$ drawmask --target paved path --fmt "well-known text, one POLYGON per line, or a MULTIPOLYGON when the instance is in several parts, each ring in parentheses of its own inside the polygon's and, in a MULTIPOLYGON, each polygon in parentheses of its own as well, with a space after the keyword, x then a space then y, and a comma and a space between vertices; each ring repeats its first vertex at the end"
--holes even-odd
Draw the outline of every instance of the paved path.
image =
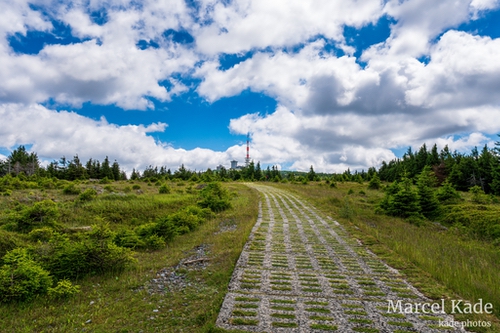
POLYGON ((259 217, 238 261, 217 321, 217 326, 229 329, 238 329, 251 332, 332 332, 464 332, 460 330, 448 330, 438 329, 439 321, 453 319, 445 315, 404 314, 397 311, 388 311, 388 300, 401 300, 403 304, 429 302, 426 298, 404 280, 397 271, 388 266, 350 237, 337 222, 328 217, 324 217, 314 208, 286 192, 262 185, 251 185, 262 193, 263 199, 259 206, 259 217))

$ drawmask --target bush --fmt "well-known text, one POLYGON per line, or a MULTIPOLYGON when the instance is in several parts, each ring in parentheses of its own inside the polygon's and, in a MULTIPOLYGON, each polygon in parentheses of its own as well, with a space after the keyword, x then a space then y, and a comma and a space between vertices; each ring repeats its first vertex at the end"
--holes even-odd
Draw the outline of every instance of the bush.
POLYGON ((157 250, 164 248, 166 245, 166 244, 165 240, 161 237, 157 235, 152 235, 145 239, 145 245, 148 249, 157 250))
POLYGON ((171 191, 169 187, 165 184, 164 184, 159 187, 159 193, 162 194, 170 194, 171 191))
POLYGON ((63 188, 63 194, 70 195, 77 195, 81 193, 80 187, 79 189, 74 183, 71 183, 67 185, 63 188))
POLYGON ((112 180, 111 180, 106 177, 102 178, 99 182, 99 184, 108 184, 112 183, 112 180))
POLYGON ((57 299, 62 299, 67 298, 76 294, 80 292, 80 288, 78 285, 74 285, 68 280, 64 279, 59 281, 55 287, 49 287, 48 290, 48 294, 50 298, 57 299))
POLYGON ((0 259, 8 252, 22 245, 22 243, 15 233, 14 233, 0 229, 0 259))
POLYGON ((42 227, 44 228, 35 229, 31 231, 28 235, 28 236, 31 240, 36 242, 39 241, 43 242, 47 242, 52 238, 54 234, 54 230, 48 227, 42 227))
POLYGON ((47 271, 34 262, 29 256, 26 249, 18 248, 7 253, 3 259, 3 265, 0 269, 0 302, 8 303, 14 301, 28 301, 40 294, 45 294, 52 283, 52 279, 47 271))
POLYGON ((395 183, 387 188, 386 195, 379 206, 384 210, 386 214, 393 216, 405 218, 412 216, 420 216, 420 207, 417 193, 411 188, 411 181, 408 179, 404 179, 402 186, 395 183))
POLYGON ((137 184, 134 184, 132 187, 133 190, 137 190, 141 189, 141 186, 137 184))
POLYGON ((480 187, 476 185, 470 188, 468 192, 472 194, 472 202, 479 204, 487 204, 489 200, 489 197, 487 197, 481 187, 480 187))
POLYGON ((460 200, 461 198, 460 194, 458 193, 451 183, 447 180, 445 180, 437 192, 436 196, 439 201, 446 204, 450 203, 454 203, 460 200))
POLYGON ((178 233, 178 228, 171 219, 168 216, 163 218, 159 219, 157 223, 155 223, 151 231, 153 232, 150 234, 155 234, 161 237, 167 242, 173 240, 178 233))
POLYGON ((104 190, 106 190, 106 191, 111 193, 115 192, 115 191, 114 187, 110 185, 106 185, 105 187, 104 185, 104 190))
POLYGON ((11 215, 11 217, 17 225, 17 230, 21 232, 28 232, 35 228, 47 226, 56 226, 59 215, 59 211, 56 203, 50 200, 42 200, 44 201, 37 202, 32 206, 23 208, 19 213, 11 215))
POLYGON ((372 176, 372 177, 369 183, 368 188, 368 189, 372 189, 376 190, 380 189, 381 185, 381 183, 380 179, 376 173, 372 176))
MULTIPOLYGON (((121 229, 116 235, 114 239, 114 243, 119 246, 129 248, 139 248, 144 247, 144 243, 141 239, 139 235, 135 232, 131 230, 127 229, 121 229)), ((147 233, 148 236, 151 233, 147 233)))
POLYGON ((97 195, 97 191, 95 189, 91 188, 87 188, 84 192, 79 195, 78 200, 82 202, 89 201, 93 200, 97 195))
POLYGON ((77 241, 70 241, 65 235, 58 235, 49 241, 49 247, 40 246, 36 249, 40 262, 55 276, 60 279, 69 278, 71 279, 85 276, 91 274, 100 274, 111 271, 122 270, 136 260, 132 256, 131 249, 120 247, 113 243, 115 235, 107 225, 93 225, 91 232, 86 233, 87 237, 77 241))
POLYGON ((500 239, 500 209, 494 206, 462 204, 460 205, 450 206, 446 206, 441 223, 451 226, 462 226, 465 231, 471 235, 481 239, 490 240, 500 239))
POLYGON ((173 224, 176 227, 179 234, 184 234, 194 230, 201 224, 204 222, 204 218, 196 213, 201 213, 201 209, 197 212, 195 210, 187 208, 181 210, 175 213, 170 215, 168 218, 173 224))
POLYGON ((203 208, 208 208, 215 212, 220 212, 225 210, 231 207, 230 198, 228 191, 222 187, 219 183, 209 183, 200 193, 201 200, 198 203, 199 206, 203 208))
POLYGON ((355 216, 355 212, 353 207, 353 203, 352 199, 346 196, 344 199, 344 202, 340 209, 339 213, 340 217, 345 218, 350 220, 351 218, 355 216))

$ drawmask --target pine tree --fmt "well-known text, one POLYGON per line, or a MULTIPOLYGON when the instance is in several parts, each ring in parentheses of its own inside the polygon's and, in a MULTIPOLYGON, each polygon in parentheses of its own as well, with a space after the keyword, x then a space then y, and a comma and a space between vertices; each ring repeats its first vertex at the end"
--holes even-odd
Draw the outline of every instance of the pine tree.
POLYGON ((106 156, 101 166, 100 178, 106 178, 111 180, 114 179, 113 173, 111 167, 108 156, 106 156))
POLYGON ((114 161, 111 168, 112 173, 114 181, 115 180, 120 180, 121 176, 121 173, 119 165, 117 161, 115 159, 114 161))
POLYGON ((491 184, 493 180, 492 173, 492 167, 494 159, 494 155, 492 153, 485 144, 478 159, 479 178, 482 188, 485 193, 490 193, 492 192, 491 188, 491 184))
POLYGON ((427 157, 427 165, 432 166, 439 165, 440 163, 440 157, 437 150, 437 146, 438 145, 434 144, 431 150, 431 152, 427 157))
POLYGON ((260 162, 257 162, 257 164, 255 170, 255 180, 259 181, 261 180, 263 176, 260 164, 260 162))
POLYGON ((495 144, 494 153, 494 157, 491 163, 491 174, 492 178, 491 187, 492 192, 496 195, 500 195, 500 141, 496 141, 495 144))
POLYGON ((430 166, 425 166, 418 178, 417 184, 418 194, 419 200, 420 210, 425 217, 429 219, 435 219, 439 214, 440 204, 436 196, 433 188, 437 182, 436 178, 431 170, 430 166))
POLYGON ((369 189, 373 189, 377 190, 380 189, 381 185, 381 183, 380 179, 376 173, 371 177, 371 179, 368 186, 369 189))
POLYGON ((396 193, 392 195, 388 194, 385 203, 385 207, 382 207, 388 215, 406 218, 412 216, 419 216, 420 211, 420 207, 417 193, 412 189, 411 182, 409 178, 403 178, 401 185, 396 193))
POLYGON ((445 180, 441 185, 436 195, 437 198, 440 202, 445 203, 451 203, 456 202, 456 201, 461 199, 460 195, 453 186, 448 180, 445 180))

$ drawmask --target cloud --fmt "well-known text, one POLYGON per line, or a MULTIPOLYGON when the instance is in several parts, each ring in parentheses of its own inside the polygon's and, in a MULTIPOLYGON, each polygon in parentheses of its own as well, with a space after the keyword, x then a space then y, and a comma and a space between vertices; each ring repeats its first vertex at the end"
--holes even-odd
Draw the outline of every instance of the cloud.
POLYGON ((439 41, 433 48, 431 54, 431 63, 417 71, 409 83, 411 87, 407 92, 407 99, 411 104, 437 108, 477 106, 486 105, 500 105, 500 97, 496 93, 500 88, 500 65, 496 59, 500 49, 500 39, 492 39, 488 37, 473 36, 465 32, 449 31, 443 35, 439 41))
MULTIPOLYGON (((111 5, 107 13, 108 20, 103 26, 93 23, 84 5, 50 7, 45 10, 55 11, 62 22, 70 25, 73 36, 88 39, 84 42, 65 45, 47 45, 36 55, 16 54, 5 45, 0 50, 0 75, 3 79, 0 83, 0 101, 8 103, 31 103, 42 102, 52 99, 59 103, 78 107, 86 101, 105 105, 114 104, 124 109, 143 109, 154 108, 150 98, 168 102, 173 95, 182 93, 188 88, 172 76, 189 72, 199 59, 190 48, 164 38, 162 34, 165 30, 173 28, 178 29, 184 22, 189 25, 189 17, 183 1, 172 1, 160 8, 156 2, 144 2, 142 12, 130 7, 123 11, 119 4, 111 5), (141 49, 135 45, 142 39, 153 40, 161 47, 141 49), (168 81, 171 88, 167 90, 160 82, 168 81)), ((27 6, 16 6, 17 13, 14 17, 17 32, 25 33, 27 28, 50 30, 54 27, 48 19, 27 6)), ((13 33, 12 29, 6 32, 13 33)))
POLYGON ((154 140, 151 133, 169 131, 166 123, 120 126, 83 117, 74 112, 50 110, 39 105, 47 100, 74 110, 84 103, 115 105, 123 109, 152 110, 155 101, 167 102, 194 87, 200 96, 211 102, 238 95, 247 89, 277 99, 279 107, 271 114, 249 114, 230 121, 229 128, 234 134, 252 134, 251 157, 266 164, 275 163, 306 171, 312 163, 318 171, 341 171, 347 167, 364 169, 393 158, 395 149, 435 142, 460 149, 489 142, 486 135, 500 132, 500 66, 497 60, 500 49, 500 40, 455 30, 463 23, 469 22, 500 6, 499 0, 444 1, 418 0, 399 1, 355 0, 342 1, 262 0, 199 0, 190 6, 183 0, 161 2, 150 0, 140 2, 125 0, 88 1, 7 1, 2 6, 5 19, 0 22, 0 108, 1 115, 0 146, 12 147, 18 144, 33 144, 33 150, 46 159, 78 153, 83 158, 114 157, 127 168, 166 164, 174 168, 181 164, 197 169, 212 167, 243 155, 244 146, 238 145, 221 152, 205 149, 182 150, 154 140), (34 31, 57 35, 57 25, 64 25, 72 36, 82 42, 46 45, 37 54, 22 54, 9 47, 9 37, 34 31), (390 35, 384 42, 364 47, 359 60, 355 56, 354 47, 346 44, 344 27, 360 28, 375 23, 382 17, 390 18, 390 35), (245 55, 244 60, 228 69, 221 69, 220 58, 225 54, 245 55))
POLYGON ((57 112, 38 105, 5 104, 0 107, 0 116, 2 123, 0 130, 0 141, 4 147, 10 148, 20 145, 32 144, 31 150, 37 153, 41 159, 49 160, 65 156, 70 159, 77 153, 83 162, 91 158, 103 160, 105 156, 118 161, 123 169, 129 172, 134 168, 143 170, 149 165, 166 166, 175 170, 182 164, 191 169, 203 170, 209 167, 214 169, 218 164, 228 165, 230 160, 243 152, 243 147, 232 147, 226 152, 217 152, 207 149, 198 148, 190 150, 176 149, 166 144, 157 141, 146 133, 161 132, 166 130, 167 125, 163 123, 154 123, 147 126, 141 125, 127 125, 121 126, 110 124, 104 119, 97 121, 79 115, 73 112, 63 111, 57 112))
POLYGON ((210 23, 209 25, 201 25, 195 32, 197 48, 203 53, 214 55, 220 53, 238 53, 254 49, 264 49, 269 46, 275 48, 290 46, 302 43, 315 36, 321 35, 339 42, 344 42, 343 31, 344 25, 359 27, 371 22, 375 22, 382 14, 383 1, 364 0, 352 1, 354 0, 336 1, 320 0, 312 1, 290 0, 275 0, 271 1, 261 0, 236 0, 229 2, 206 0, 202 2, 199 10, 200 16, 210 23))

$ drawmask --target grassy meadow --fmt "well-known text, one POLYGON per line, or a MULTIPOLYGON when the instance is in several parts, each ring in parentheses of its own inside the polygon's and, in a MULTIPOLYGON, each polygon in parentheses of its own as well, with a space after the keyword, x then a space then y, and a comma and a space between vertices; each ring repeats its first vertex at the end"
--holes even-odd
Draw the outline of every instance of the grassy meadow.
MULTIPOLYGON (((73 286, 79 286, 79 293, 63 293, 59 298, 44 292, 26 301, 0 302, 0 332, 225 332, 214 325, 237 259, 257 218, 259 194, 240 182, 224 183, 217 189, 229 204, 217 201, 214 207, 203 196, 206 184, 178 180, 153 183, 138 181, 120 181, 103 184, 89 181, 77 182, 55 181, 49 186, 34 183, 4 191, 0 198, 0 257, 16 246, 28 249, 27 260, 32 258, 48 269, 62 269, 49 259, 51 254, 60 253, 57 262, 69 259, 73 248, 96 249, 123 260, 120 267, 109 266, 106 271, 96 271, 91 268, 70 279, 73 286), (145 287, 152 279, 156 279, 158 272, 173 272, 182 278, 182 287, 165 289, 163 293, 149 293, 145 287), (198 269, 176 265, 192 256, 201 245, 204 249, 208 265, 198 269), (214 208, 213 212, 207 212, 207 207, 214 208)), ((307 200, 324 214, 338 220, 348 231, 389 264, 402 272, 413 285, 432 299, 462 299, 475 302, 480 299, 493 305, 494 315, 470 316, 456 316, 456 320, 486 320, 494 323, 490 329, 469 329, 478 332, 500 332, 500 250, 497 243, 483 240, 468 233, 458 226, 446 226, 428 221, 416 223, 376 213, 378 204, 384 197, 383 190, 370 190, 367 183, 339 182, 333 187, 324 182, 303 183, 266 183, 286 190, 307 200)), ((500 211, 499 203, 477 204, 467 192, 457 207, 459 211, 475 210, 500 211)), ((60 270, 52 282, 64 278, 64 270, 60 270)), ((9 264, 5 259, 0 266, 9 264)))
MULTIPOLYGON (((71 280, 80 287, 80 292, 69 297, 55 299, 46 295, 39 295, 29 301, 0 304, 0 332, 201 332, 216 331, 214 324, 235 264, 257 217, 258 209, 258 195, 242 184, 227 184, 223 186, 229 192, 231 208, 215 214, 191 231, 177 236, 159 249, 137 248, 132 250, 134 262, 123 269, 95 274, 89 273, 84 277, 71 280), (203 269, 178 268, 174 273, 182 278, 182 286, 161 293, 151 294, 143 287, 163 269, 173 271, 180 261, 193 255, 200 244, 204 247, 209 264, 203 269)), ((202 190, 196 188, 197 184, 185 182, 172 182, 168 184, 170 190, 168 194, 159 194, 159 187, 141 182, 128 182, 122 181, 103 186, 86 182, 75 185, 82 190, 91 187, 97 189, 98 195, 92 200, 79 202, 77 194, 64 194, 62 188, 13 190, 9 196, 0 196, 1 222, 5 227, 9 215, 21 205, 27 207, 43 199, 54 201, 59 209, 58 223, 54 226, 61 233, 69 234, 72 239, 83 233, 87 226, 105 224, 115 235, 123 228, 134 229, 196 203, 202 190)), ((7 232, 26 247, 40 245, 44 241, 34 242, 27 233, 7 232)), ((2 231, 4 239, 6 231, 2 231)))

